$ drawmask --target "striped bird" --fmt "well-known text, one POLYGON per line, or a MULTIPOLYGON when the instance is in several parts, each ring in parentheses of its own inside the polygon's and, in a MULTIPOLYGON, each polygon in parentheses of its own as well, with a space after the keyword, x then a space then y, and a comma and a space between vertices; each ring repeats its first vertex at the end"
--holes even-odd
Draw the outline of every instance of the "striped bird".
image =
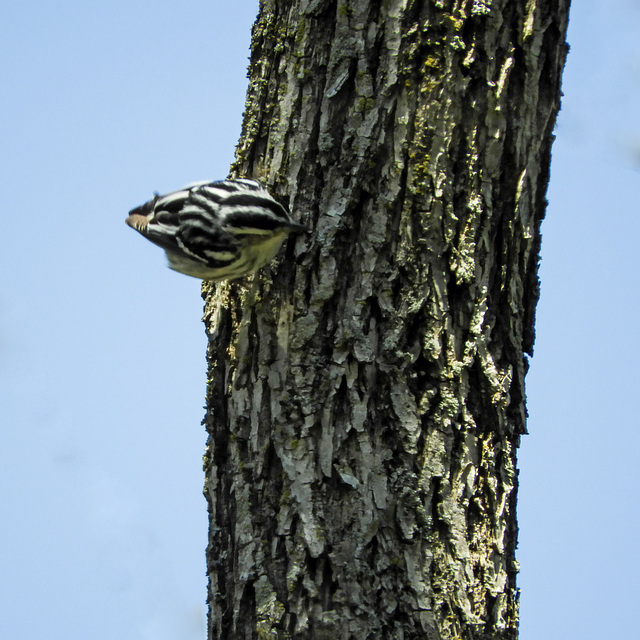
POLYGON ((236 279, 256 271, 274 258, 288 234, 309 231, 306 227, 293 221, 284 207, 274 199, 260 183, 247 179, 235 179, 223 181, 195 183, 163 196, 157 195, 150 201, 130 211, 126 223, 152 242, 164 249, 168 257, 170 268, 181 273, 206 280, 236 279))

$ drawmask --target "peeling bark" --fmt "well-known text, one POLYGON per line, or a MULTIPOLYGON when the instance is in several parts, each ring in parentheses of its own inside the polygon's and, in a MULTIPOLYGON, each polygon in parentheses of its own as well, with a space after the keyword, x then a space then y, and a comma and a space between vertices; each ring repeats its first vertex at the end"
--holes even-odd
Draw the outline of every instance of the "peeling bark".
POLYGON ((209 369, 206 423, 209 434, 205 489, 210 509, 209 579, 209 638, 383 639, 516 638, 518 613, 516 579, 516 451, 525 428, 525 371, 533 347, 540 232, 564 57, 569 0, 263 0, 253 32, 249 87, 243 131, 232 173, 261 179, 314 233, 290 241, 278 260, 250 281, 205 287, 209 369))

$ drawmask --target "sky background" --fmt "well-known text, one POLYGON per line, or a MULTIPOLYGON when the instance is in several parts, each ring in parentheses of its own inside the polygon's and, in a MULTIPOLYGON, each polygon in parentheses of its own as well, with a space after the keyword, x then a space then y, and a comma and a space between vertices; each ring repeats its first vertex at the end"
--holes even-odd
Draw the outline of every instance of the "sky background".
MULTIPOLYGON (((127 211, 152 196, 197 180, 225 178, 240 131, 251 25, 257 12, 257 0, 160 0, 60 1, 2 2, 3 35, 0 44, 0 180, 2 191, 0 275, 0 633, 1 639, 200 640, 205 637, 207 520, 201 461, 204 445, 205 339, 199 281, 167 270, 163 253, 124 225, 127 211)), ((520 450, 519 545, 522 640, 635 638, 640 588, 638 430, 638 197, 640 169, 640 0, 576 0, 572 9, 563 104, 556 132, 541 259, 542 296, 538 308, 535 353, 527 380, 530 435, 523 438, 520 450)))

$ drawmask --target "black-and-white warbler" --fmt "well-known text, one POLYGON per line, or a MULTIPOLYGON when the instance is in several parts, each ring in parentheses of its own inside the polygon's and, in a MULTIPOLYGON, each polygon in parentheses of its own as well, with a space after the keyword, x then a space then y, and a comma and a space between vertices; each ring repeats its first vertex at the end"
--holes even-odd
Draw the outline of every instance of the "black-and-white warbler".
POLYGON ((130 211, 126 223, 152 242, 163 248, 167 254, 170 268, 182 273, 207 280, 235 279, 252 273, 272 260, 288 234, 307 231, 306 227, 293 221, 284 207, 274 199, 260 183, 246 178, 213 182, 195 183, 163 196, 156 195, 152 200, 130 211))

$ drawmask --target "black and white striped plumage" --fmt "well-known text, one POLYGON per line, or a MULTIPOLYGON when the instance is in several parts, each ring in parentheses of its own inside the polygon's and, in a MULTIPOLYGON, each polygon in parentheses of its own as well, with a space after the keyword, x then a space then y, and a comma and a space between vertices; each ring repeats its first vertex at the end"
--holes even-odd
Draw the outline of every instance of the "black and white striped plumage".
POLYGON ((274 199, 260 183, 246 179, 196 183, 163 196, 156 195, 152 200, 130 211, 126 223, 151 241, 164 249, 168 257, 170 268, 182 273, 207 280, 235 279, 252 273, 272 260, 289 233, 307 231, 306 227, 292 221, 286 209, 274 199))

